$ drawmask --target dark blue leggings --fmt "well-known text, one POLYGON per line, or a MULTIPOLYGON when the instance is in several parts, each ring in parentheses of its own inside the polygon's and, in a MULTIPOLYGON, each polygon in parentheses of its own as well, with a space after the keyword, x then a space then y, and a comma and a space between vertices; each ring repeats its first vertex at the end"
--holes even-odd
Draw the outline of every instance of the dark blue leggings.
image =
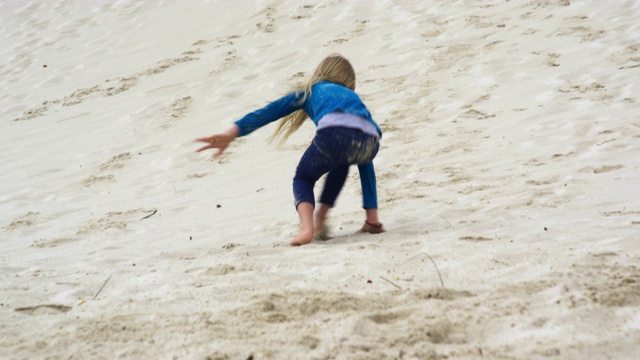
POLYGON ((359 165, 370 163, 375 157, 379 149, 379 138, 366 134, 359 130, 343 127, 328 127, 317 131, 312 143, 303 155, 298 165, 293 182, 293 189, 296 209, 300 202, 309 202, 315 206, 314 187, 317 180, 323 175, 328 173, 319 202, 333 207, 347 177, 350 165, 359 165))

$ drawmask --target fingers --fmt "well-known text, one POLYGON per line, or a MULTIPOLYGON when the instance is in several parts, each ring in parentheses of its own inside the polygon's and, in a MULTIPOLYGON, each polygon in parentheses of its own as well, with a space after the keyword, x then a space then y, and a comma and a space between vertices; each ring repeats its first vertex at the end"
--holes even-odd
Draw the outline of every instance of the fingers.
POLYGON ((213 159, 216 159, 220 157, 226 148, 233 139, 228 136, 224 134, 217 134, 212 136, 200 138, 197 138, 193 141, 198 142, 203 142, 208 144, 203 146, 196 150, 196 152, 200 152, 205 150, 214 149, 218 149, 218 151, 213 155, 213 159))
POLYGON ((197 138, 193 141, 198 142, 204 142, 212 144, 218 141, 219 140, 217 136, 213 136, 209 137, 201 138, 197 138))
POLYGON ((213 157, 214 159, 218 159, 222 154, 225 150, 227 146, 228 145, 226 145, 218 147, 218 150, 213 157))
POLYGON ((207 145, 200 148, 195 151, 198 152, 199 152, 213 148, 214 147, 210 144, 211 145, 207 145))
POLYGON ((193 141, 198 142, 204 142, 209 144, 207 145, 206 145, 196 150, 196 152, 200 152, 206 150, 215 148, 219 148, 226 145, 220 144, 220 140, 218 136, 215 135, 213 136, 201 138, 197 138, 193 141))

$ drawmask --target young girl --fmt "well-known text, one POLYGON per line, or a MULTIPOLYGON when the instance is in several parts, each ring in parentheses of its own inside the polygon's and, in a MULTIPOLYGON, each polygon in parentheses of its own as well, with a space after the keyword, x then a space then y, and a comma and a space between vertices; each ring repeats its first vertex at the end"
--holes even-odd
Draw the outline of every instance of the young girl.
POLYGON ((265 125, 282 118, 270 140, 283 135, 283 142, 309 117, 317 127, 317 132, 311 144, 302 157, 296 171, 293 181, 295 204, 300 220, 300 232, 290 243, 295 246, 310 243, 314 237, 326 239, 325 219, 333 206, 345 182, 350 165, 358 165, 363 195, 363 207, 366 212, 366 220, 360 232, 378 233, 385 232, 378 218, 375 171, 372 162, 379 149, 379 142, 382 132, 355 91, 355 72, 348 60, 340 55, 331 55, 322 60, 306 85, 260 109, 246 115, 225 132, 195 140, 208 144, 196 150, 219 149, 213 158, 218 158, 237 136, 244 136, 265 125), (316 181, 328 172, 314 220, 315 199, 313 190, 316 181))

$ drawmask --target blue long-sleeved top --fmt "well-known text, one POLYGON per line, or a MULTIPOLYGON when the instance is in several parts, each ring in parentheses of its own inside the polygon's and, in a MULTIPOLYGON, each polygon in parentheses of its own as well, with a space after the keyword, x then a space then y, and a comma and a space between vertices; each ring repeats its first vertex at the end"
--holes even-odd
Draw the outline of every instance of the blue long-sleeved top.
MULTIPOLYGON (((321 81, 312 86, 311 92, 302 103, 304 93, 300 92, 293 92, 257 110, 246 115, 235 123, 240 129, 240 136, 245 136, 265 125, 299 110, 304 110, 316 126, 321 119, 326 115, 333 112, 341 112, 360 116, 373 124, 381 137, 382 131, 358 95, 350 89, 344 86, 326 81, 321 81)), ((363 208, 377 208, 377 195, 375 174, 373 164, 358 165, 363 193, 363 208)))
POLYGON ((304 102, 299 101, 303 98, 303 92, 293 92, 269 104, 264 107, 246 115, 235 123, 240 127, 240 136, 244 136, 269 123, 279 119, 301 109, 307 113, 317 127, 319 120, 326 115, 333 112, 342 112, 359 116, 373 123, 379 135, 383 133, 376 123, 360 98, 355 92, 344 86, 325 81, 321 81, 313 85, 311 93, 304 102))

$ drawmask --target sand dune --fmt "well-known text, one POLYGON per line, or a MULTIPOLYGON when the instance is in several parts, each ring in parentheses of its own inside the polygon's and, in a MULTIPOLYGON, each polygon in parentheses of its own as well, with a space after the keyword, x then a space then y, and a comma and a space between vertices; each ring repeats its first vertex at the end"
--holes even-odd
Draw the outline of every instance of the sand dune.
POLYGON ((640 179, 640 82, 640 2, 552 1, 347 1, 244 1, 234 2, 33 1, 0 3, 0 126, 3 170, 0 174, 0 358, 323 359, 633 359, 640 358, 640 202, 636 189, 640 179), (295 248, 287 246, 298 227, 290 190, 294 169, 315 130, 310 121, 280 149, 266 143, 272 126, 237 141, 217 162, 195 152, 193 138, 221 131, 240 116, 280 96, 308 77, 320 59, 337 51, 350 59, 358 72, 358 91, 385 132, 376 162, 381 215, 388 232, 378 235, 354 234, 363 221, 357 171, 351 174, 331 218, 333 240, 295 248))

